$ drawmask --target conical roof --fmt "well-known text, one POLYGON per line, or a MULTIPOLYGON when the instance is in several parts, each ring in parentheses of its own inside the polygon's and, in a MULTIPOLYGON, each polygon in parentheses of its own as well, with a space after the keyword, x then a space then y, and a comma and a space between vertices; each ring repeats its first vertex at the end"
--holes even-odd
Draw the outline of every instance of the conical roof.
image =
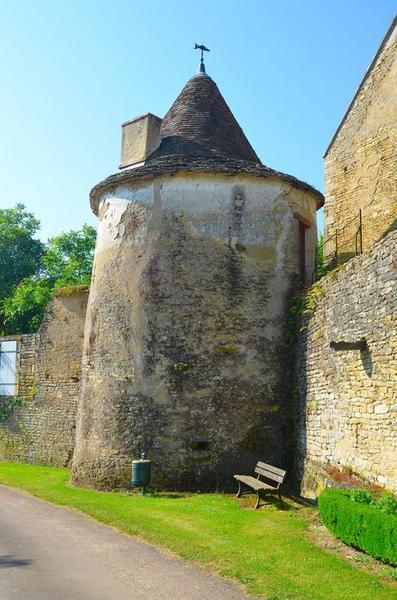
POLYGON ((225 101, 216 84, 208 75, 200 73, 189 80, 163 119, 160 131, 161 142, 159 148, 149 157, 147 162, 166 156, 176 156, 212 158, 232 158, 256 163, 260 163, 259 159, 225 101))
POLYGON ((164 118, 160 130, 160 145, 146 160, 142 166, 122 170, 94 186, 90 194, 91 205, 94 213, 98 214, 100 196, 106 190, 122 183, 155 178, 180 173, 213 173, 229 175, 242 174, 264 178, 275 178, 280 179, 299 189, 311 192, 315 196, 318 208, 324 205, 324 197, 320 192, 308 184, 294 177, 274 170, 262 164, 227 105, 216 84, 204 71, 189 80, 164 118))

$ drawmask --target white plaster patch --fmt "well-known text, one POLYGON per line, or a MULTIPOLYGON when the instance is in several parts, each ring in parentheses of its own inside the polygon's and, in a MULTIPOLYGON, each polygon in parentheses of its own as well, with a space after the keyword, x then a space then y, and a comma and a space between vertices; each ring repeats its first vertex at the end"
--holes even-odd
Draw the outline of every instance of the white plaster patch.
POLYGON ((129 202, 135 202, 146 205, 153 205, 153 191, 154 181, 148 182, 140 182, 139 184, 121 185, 112 190, 106 191, 100 196, 99 211, 100 212, 102 202, 107 199, 114 198, 125 200, 129 202))
POLYGON ((125 199, 115 198, 109 198, 101 201, 99 207, 99 214, 102 215, 99 221, 95 253, 97 254, 101 252, 115 247, 120 245, 121 240, 118 236, 118 228, 123 215, 127 208, 129 201, 125 199))

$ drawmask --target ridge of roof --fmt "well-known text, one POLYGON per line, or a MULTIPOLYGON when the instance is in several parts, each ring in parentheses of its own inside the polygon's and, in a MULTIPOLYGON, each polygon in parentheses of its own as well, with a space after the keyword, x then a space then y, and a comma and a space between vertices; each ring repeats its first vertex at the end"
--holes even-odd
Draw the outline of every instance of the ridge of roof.
POLYGON ((364 76, 361 81, 351 101, 330 142, 323 156, 324 159, 327 155, 346 120, 360 92, 373 69, 380 55, 392 34, 394 30, 397 25, 397 14, 393 19, 393 20, 386 33, 374 57, 366 71, 364 76))
POLYGON ((275 177, 284 181, 299 189, 310 192, 315 196, 318 209, 324 205, 324 198, 322 193, 309 184, 300 180, 293 176, 272 169, 260 163, 221 156, 204 158, 196 156, 171 155, 160 157, 154 160, 134 169, 126 169, 110 176, 92 188, 90 195, 90 202, 93 212, 97 215, 100 194, 110 188, 124 182, 138 180, 151 180, 158 176, 170 175, 170 176, 182 173, 205 173, 231 175, 245 174, 260 177, 275 177))

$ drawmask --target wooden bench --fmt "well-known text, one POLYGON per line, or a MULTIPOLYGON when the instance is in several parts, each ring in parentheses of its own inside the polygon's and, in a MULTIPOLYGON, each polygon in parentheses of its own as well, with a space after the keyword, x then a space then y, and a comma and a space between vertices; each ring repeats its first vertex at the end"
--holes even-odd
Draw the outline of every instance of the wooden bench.
POLYGON ((234 477, 238 482, 239 488, 236 497, 239 497, 244 494, 253 492, 249 491, 242 491, 242 484, 255 491, 257 498, 255 509, 257 509, 261 499, 260 494, 263 492, 277 491, 279 499, 281 500, 280 491, 280 487, 286 476, 286 471, 265 463, 259 461, 255 468, 256 477, 245 475, 234 475, 234 477), (262 481, 261 477, 265 479, 267 481, 262 481))

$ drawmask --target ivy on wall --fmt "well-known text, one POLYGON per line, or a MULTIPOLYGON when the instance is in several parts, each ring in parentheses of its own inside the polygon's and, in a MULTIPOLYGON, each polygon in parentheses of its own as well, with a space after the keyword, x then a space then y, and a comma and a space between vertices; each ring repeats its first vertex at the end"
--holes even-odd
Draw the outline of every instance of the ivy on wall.
MULTIPOLYGON (((317 305, 324 295, 324 291, 319 283, 314 283, 313 285, 298 293, 295 297, 291 305, 289 310, 287 323, 288 325, 288 334, 289 342, 295 343, 298 331, 298 325, 302 323, 302 318, 306 316, 311 316, 314 312, 317 305)), ((301 325, 299 332, 305 331, 306 327, 305 325, 301 325)))
POLYGON ((22 398, 18 396, 0 396, 0 425, 4 425, 9 418, 18 406, 19 407, 22 403, 22 398))
POLYGON ((299 409, 301 400, 296 377, 296 362, 298 349, 297 344, 299 335, 306 331, 310 318, 324 294, 321 283, 314 283, 312 286, 299 290, 294 297, 290 306, 287 317, 286 337, 287 341, 286 364, 286 371, 291 375, 287 378, 286 391, 288 399, 288 407, 284 415, 284 424, 283 428, 284 440, 284 459, 287 470, 296 471, 297 433, 297 428, 299 421, 299 409))

